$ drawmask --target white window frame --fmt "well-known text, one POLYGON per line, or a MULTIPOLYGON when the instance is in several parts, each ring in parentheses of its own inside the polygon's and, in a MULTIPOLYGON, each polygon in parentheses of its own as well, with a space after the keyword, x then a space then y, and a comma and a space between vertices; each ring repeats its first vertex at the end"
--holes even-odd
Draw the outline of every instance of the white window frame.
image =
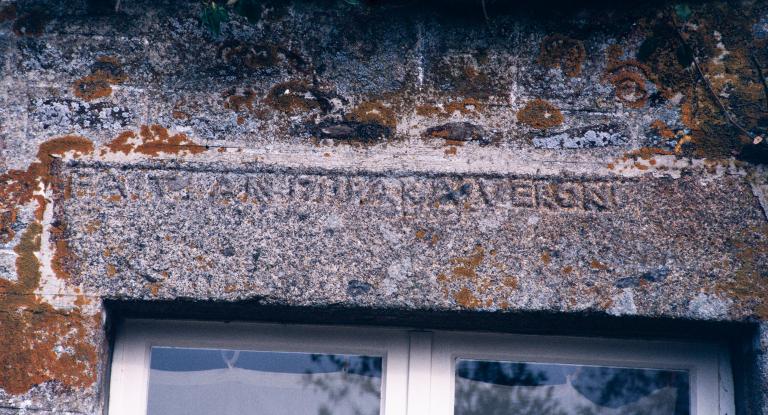
POLYGON ((394 328, 304 325, 264 323, 233 323, 134 319, 125 321, 117 331, 113 355, 108 410, 110 415, 146 415, 151 347, 157 346, 341 354, 357 354, 383 357, 381 415, 454 415, 455 362, 458 358, 585 365, 601 365, 632 368, 677 369, 689 371, 692 408, 692 415, 725 415, 734 413, 733 384, 729 355, 725 346, 713 343, 695 342, 614 339, 468 332, 411 330, 394 328))

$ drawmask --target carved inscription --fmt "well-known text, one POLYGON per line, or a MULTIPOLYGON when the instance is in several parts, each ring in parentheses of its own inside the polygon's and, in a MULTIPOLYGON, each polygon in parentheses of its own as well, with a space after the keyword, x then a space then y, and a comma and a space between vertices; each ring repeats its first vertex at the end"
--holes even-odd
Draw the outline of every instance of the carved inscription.
MULTIPOLYGON (((146 178, 143 188, 147 196, 185 200, 206 199, 210 201, 249 202, 264 205, 320 204, 325 205, 355 205, 409 210, 437 208, 455 206, 474 209, 481 208, 532 209, 547 211, 604 212, 615 210, 618 206, 615 187, 622 184, 603 180, 558 180, 510 178, 410 176, 398 177, 351 175, 314 175, 270 173, 182 175, 170 172, 155 172, 146 178)), ((99 184, 100 188, 110 187, 102 179, 99 184)), ((131 192, 121 187, 120 193, 131 192)))

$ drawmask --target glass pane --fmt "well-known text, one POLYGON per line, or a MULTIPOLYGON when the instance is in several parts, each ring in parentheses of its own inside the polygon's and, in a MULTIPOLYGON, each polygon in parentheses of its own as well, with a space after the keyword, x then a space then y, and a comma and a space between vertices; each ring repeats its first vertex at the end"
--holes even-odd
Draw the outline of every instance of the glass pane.
POLYGON ((552 415, 690 415, 689 375, 686 371, 624 368, 613 367, 471 360, 458 359, 456 364, 455 415, 515 415, 519 414, 552 415))
POLYGON ((286 415, 378 415, 380 406, 382 373, 382 358, 373 356, 298 353, 152 347, 148 402, 148 415, 286 415))

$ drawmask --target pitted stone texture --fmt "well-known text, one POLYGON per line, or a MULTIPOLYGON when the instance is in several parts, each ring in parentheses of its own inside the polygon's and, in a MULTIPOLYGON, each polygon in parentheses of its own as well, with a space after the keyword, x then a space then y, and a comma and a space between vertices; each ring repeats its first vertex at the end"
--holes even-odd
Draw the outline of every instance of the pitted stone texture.
POLYGON ((145 86, 151 81, 151 72, 147 64, 147 39, 119 36, 105 36, 61 35, 57 36, 25 37, 17 40, 19 59, 17 70, 24 74, 31 84, 44 86, 53 85, 61 87, 70 86, 77 80, 90 74, 92 68, 99 58, 109 57, 116 58, 128 76, 124 83, 145 86))
POLYGON ((33 159, 36 153, 37 143, 26 140, 27 122, 28 115, 26 106, 27 98, 27 88, 24 83, 16 82, 9 77, 0 78, 0 117, 0 172, 10 169, 25 169, 29 160, 33 159))
POLYGON ((11 395, 0 390, 0 414, 4 415, 39 414, 49 414, 53 415, 68 414, 96 414, 101 413, 102 401, 100 387, 96 386, 89 388, 76 390, 49 383, 34 387, 26 393, 21 395, 11 395))
MULTIPOLYGON (((504 176, 460 176, 341 174, 337 172, 238 170, 188 164, 171 168, 147 165, 122 168, 76 166, 67 171, 72 180, 72 199, 67 203, 63 220, 71 226, 71 248, 80 260, 77 282, 96 295, 120 298, 190 298, 207 299, 263 298, 267 302, 294 305, 350 305, 428 309, 552 310, 573 311, 588 309, 623 314, 738 320, 751 315, 751 301, 736 303, 723 300, 720 289, 741 266, 739 238, 765 225, 765 217, 742 177, 728 175, 703 181, 693 173, 680 179, 548 178, 504 176)), ((766 266, 768 252, 761 252, 751 259, 758 268, 766 266)))
MULTIPOLYGON (((621 7, 612 15, 598 9, 570 14, 551 9, 539 16, 517 13, 496 15, 493 8, 486 21, 477 2, 462 4, 461 18, 445 17, 445 10, 393 6, 357 7, 338 1, 268 1, 251 23, 235 15, 216 37, 199 23, 200 1, 124 0, 116 13, 106 1, 18 0, 19 17, 44 10, 39 33, 14 34, 17 21, 0 22, 0 171, 28 168, 41 143, 59 135, 79 133, 96 144, 91 165, 71 166, 62 176, 73 184, 55 197, 56 222, 72 252, 70 284, 96 303, 101 298, 234 300, 252 298, 283 305, 337 305, 407 309, 578 311, 718 320, 746 320, 765 313, 766 228, 764 218, 744 176, 719 174, 726 169, 711 163, 708 171, 669 169, 689 161, 646 157, 660 152, 721 158, 737 154, 742 146, 726 142, 734 134, 700 82, 693 92, 678 50, 655 64, 648 50, 677 36, 655 32, 666 16, 654 7, 621 7), (105 150, 103 145, 123 130, 137 131, 139 124, 161 124, 155 130, 187 133, 189 142, 232 147, 200 151, 192 165, 173 152, 164 152, 165 161, 142 165, 145 154, 105 150), (74 94, 77 83, 95 72, 104 58, 117 63, 119 75, 109 94, 89 100, 74 94), (542 130, 517 118, 523 107, 540 99, 562 114, 562 122, 542 130), (629 85, 613 85, 617 62, 622 63, 629 85), (665 94, 656 78, 684 74, 685 82, 672 79, 665 94), (686 122, 682 103, 701 105, 686 122), (707 126, 691 145, 691 126, 707 126), (647 171, 658 177, 627 178, 647 171)), ((739 121, 761 125, 763 91, 746 56, 753 52, 765 69, 764 41, 766 5, 758 1, 737 9, 723 2, 690 5, 705 24, 683 26, 716 89, 739 121), (721 68, 711 54, 719 52, 711 32, 719 29, 730 56, 721 68)), ((49 381, 19 396, 0 395, 0 412, 98 413, 102 409, 100 384, 74 391, 49 381)), ((13 281, 14 240, 0 250, 0 273, 13 281)), ((34 221, 31 209, 18 216, 18 230, 34 221)))
POLYGON ((146 123, 147 117, 146 97, 144 91, 127 86, 117 85, 112 87, 112 94, 108 97, 93 101, 83 101, 74 96, 70 88, 59 90, 48 88, 31 88, 29 92, 30 97, 28 107, 28 134, 31 140, 45 140, 64 135, 74 134, 85 136, 97 142, 107 142, 125 130, 137 129, 141 125, 146 123))
MULTIPOLYGON (((659 117, 673 127, 679 118, 675 104, 663 103, 641 111, 625 108, 612 98, 613 87, 604 80, 606 47, 615 40, 601 32, 577 42, 585 48, 578 77, 566 76, 561 69, 549 68, 538 63, 540 49, 547 32, 545 23, 534 19, 498 16, 490 22, 473 21, 462 24, 427 13, 399 13, 390 9, 334 8, 308 2, 268 6, 255 24, 238 17, 223 25, 221 37, 213 37, 198 21, 197 6, 169 8, 157 3, 123 2, 119 13, 90 15, 85 3, 66 11, 53 8, 44 35, 17 38, 14 43, 20 57, 14 66, 31 85, 49 86, 62 90, 88 75, 98 58, 116 58, 128 78, 122 84, 148 93, 149 122, 186 128, 197 140, 246 147, 281 141, 311 142, 319 124, 348 121, 360 115, 354 111, 371 102, 389 107, 394 115, 393 138, 419 145, 426 130, 450 122, 467 122, 487 131, 489 140, 505 149, 541 147, 556 151, 571 151, 593 145, 556 141, 537 146, 532 139, 565 133, 574 138, 580 128, 588 139, 592 126, 608 123, 616 124, 622 138, 613 137, 604 144, 615 148, 603 152, 606 158, 620 155, 628 148, 649 144, 642 134, 648 121, 659 117), (564 124, 544 134, 518 123, 514 116, 528 101, 538 98, 548 99, 565 114, 564 124), (274 106, 269 95, 298 88, 314 88, 328 104, 318 105, 301 90, 292 102, 274 106), (229 99, 254 94, 248 105, 233 105, 229 99)), ((58 129, 79 129, 82 120, 63 119, 58 129)), ((637 45, 631 36, 621 40, 629 55, 637 45)))

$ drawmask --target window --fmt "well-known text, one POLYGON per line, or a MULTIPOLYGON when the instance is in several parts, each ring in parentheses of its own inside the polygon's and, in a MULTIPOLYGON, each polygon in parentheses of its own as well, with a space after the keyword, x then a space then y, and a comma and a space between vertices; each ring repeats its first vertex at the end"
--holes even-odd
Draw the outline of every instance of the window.
POLYGON ((733 413, 731 373, 726 350, 716 344, 437 331, 411 331, 403 329, 234 323, 218 323, 129 320, 118 332, 113 361, 109 410, 111 415, 133 414, 164 415, 186 414, 331 415, 503 415, 525 414, 564 415, 718 415, 733 413))

